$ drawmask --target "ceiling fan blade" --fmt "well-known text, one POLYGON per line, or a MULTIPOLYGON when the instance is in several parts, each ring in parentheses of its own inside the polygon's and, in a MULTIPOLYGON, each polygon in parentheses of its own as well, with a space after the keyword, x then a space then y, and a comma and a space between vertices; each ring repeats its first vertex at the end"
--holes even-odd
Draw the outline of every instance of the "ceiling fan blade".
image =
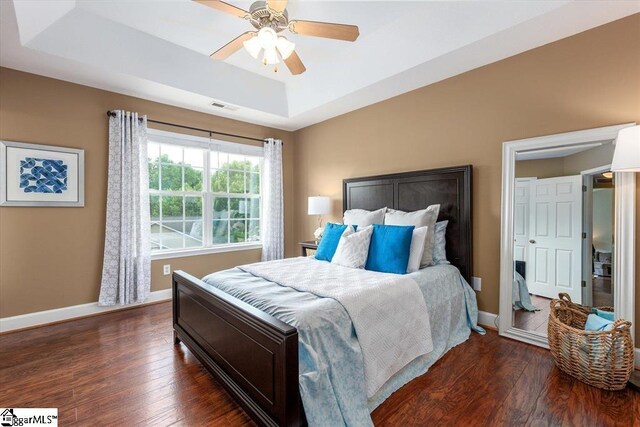
POLYGON ((216 0, 193 0, 196 2, 207 6, 220 11, 242 18, 246 18, 250 16, 250 13, 242 9, 222 1, 216 0))
POLYGON ((243 42, 248 40, 252 38, 257 33, 249 31, 242 34, 219 49, 211 55, 212 59, 220 60, 224 60, 232 54, 239 50, 243 47, 243 42))
POLYGON ((288 2, 288 0, 266 0, 266 5, 269 10, 278 13, 284 13, 282 12, 286 9, 288 2))
POLYGON ((284 60, 287 67, 293 75, 298 75, 304 73, 306 70, 306 68, 295 51, 290 54, 288 58, 284 60))
POLYGON ((347 41, 355 41, 359 35, 359 30, 357 26, 353 25, 308 21, 297 20, 289 22, 289 29, 294 33, 302 35, 336 39, 347 41))

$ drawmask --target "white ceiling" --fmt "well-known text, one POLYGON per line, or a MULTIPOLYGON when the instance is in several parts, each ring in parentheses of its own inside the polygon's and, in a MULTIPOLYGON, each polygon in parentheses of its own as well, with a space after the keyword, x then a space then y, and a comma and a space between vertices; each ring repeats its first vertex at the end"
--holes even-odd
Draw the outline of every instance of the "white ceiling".
POLYGON ((514 158, 518 161, 536 160, 566 157, 601 146, 606 144, 608 142, 596 142, 575 146, 575 145, 563 147, 558 147, 517 152, 514 158))
MULTIPOLYGON (((73 82, 196 110, 289 130, 295 130, 513 55, 640 11, 640 1, 390 1, 291 1, 288 10, 290 18, 355 24, 359 26, 361 35, 355 43, 288 34, 307 69, 306 73, 293 77, 283 65, 276 74, 242 49, 223 62, 211 60, 208 55, 240 34, 253 28, 248 22, 187 0, 129 0, 125 1, 85 0, 1 0, 0 5, 0 65, 73 82), (235 107, 236 111, 211 107, 213 100, 235 107)), ((249 1, 231 1, 235 5, 248 10, 249 1)))

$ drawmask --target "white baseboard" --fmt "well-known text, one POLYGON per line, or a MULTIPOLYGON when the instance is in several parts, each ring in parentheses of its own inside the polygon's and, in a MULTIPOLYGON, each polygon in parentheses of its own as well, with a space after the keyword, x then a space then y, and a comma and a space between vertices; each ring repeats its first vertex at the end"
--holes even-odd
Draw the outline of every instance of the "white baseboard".
POLYGON ((487 327, 491 329, 497 329, 496 322, 498 315, 496 314, 483 311, 479 311, 478 314, 478 323, 479 325, 487 327))
POLYGON ((151 292, 148 299, 144 303, 132 305, 120 306, 122 305, 105 307, 99 306, 97 302, 49 310, 4 318, 0 318, 0 333, 21 329, 82 317, 93 315, 106 312, 125 309, 171 299, 173 294, 171 289, 162 290, 151 292))

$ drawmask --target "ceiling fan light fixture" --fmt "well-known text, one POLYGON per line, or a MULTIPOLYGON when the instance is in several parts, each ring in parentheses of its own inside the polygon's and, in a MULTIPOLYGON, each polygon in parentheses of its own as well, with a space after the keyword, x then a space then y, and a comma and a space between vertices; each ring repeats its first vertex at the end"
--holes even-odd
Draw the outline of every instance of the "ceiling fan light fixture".
POLYGON ((247 51, 253 58, 257 59, 262 49, 262 46, 260 42, 257 37, 252 37, 252 38, 242 43, 244 47, 247 51))
POLYGON ((275 30, 269 27, 262 27, 258 32, 257 38, 261 45, 265 50, 269 48, 273 48, 277 45, 278 38, 277 34, 275 30))
POLYGON ((274 65, 279 63, 279 60, 277 52, 275 47, 271 47, 273 48, 265 48, 264 50, 263 63, 266 65, 274 65))
POLYGON ((277 43, 276 46, 282 57, 282 58, 286 60, 293 52, 295 49, 295 43, 291 42, 287 39, 284 37, 278 37, 277 43))

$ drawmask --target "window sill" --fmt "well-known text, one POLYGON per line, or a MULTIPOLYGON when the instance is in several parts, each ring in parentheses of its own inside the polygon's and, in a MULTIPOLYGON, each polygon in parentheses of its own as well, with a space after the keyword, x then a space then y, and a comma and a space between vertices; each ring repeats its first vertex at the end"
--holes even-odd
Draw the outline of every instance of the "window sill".
POLYGON ((263 245, 260 243, 249 243, 245 244, 222 245, 214 247, 190 249, 172 250, 152 253, 151 260, 158 260, 176 258, 205 255, 219 253, 231 252, 248 250, 261 249, 263 245))

